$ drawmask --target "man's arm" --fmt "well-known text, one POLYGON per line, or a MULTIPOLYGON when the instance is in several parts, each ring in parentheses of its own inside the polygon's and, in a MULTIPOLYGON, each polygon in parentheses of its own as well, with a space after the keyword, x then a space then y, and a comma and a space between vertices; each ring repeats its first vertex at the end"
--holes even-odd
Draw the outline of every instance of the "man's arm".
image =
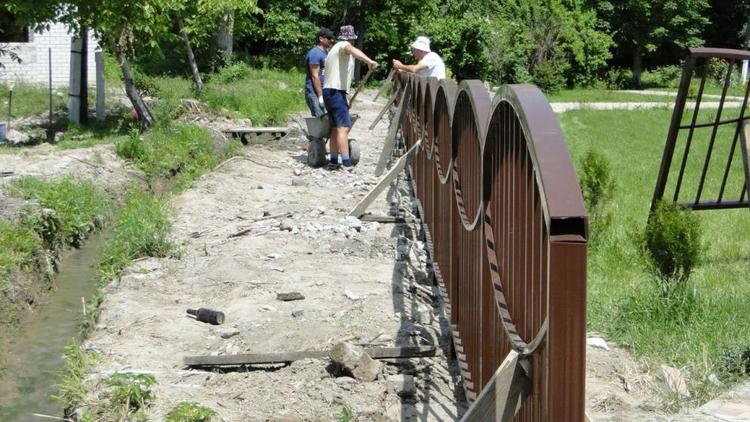
POLYGON ((320 65, 310 63, 309 67, 311 78, 311 80, 314 91, 318 97, 322 97, 322 87, 320 79, 320 65))
POLYGON ((411 72, 413 73, 417 73, 429 67, 421 62, 416 64, 410 65, 405 65, 400 61, 394 58, 393 63, 393 67, 398 70, 411 72))
POLYGON ((377 62, 371 59, 359 49, 348 43, 344 48, 345 53, 351 55, 360 60, 366 63, 369 69, 373 69, 373 68, 377 67, 377 62))

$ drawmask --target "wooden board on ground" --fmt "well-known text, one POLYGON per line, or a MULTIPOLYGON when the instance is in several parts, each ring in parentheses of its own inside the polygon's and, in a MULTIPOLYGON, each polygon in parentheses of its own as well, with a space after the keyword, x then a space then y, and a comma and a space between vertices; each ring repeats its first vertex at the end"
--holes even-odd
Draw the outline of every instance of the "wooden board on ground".
POLYGON ((382 86, 381 87, 378 91, 373 101, 376 101, 392 81, 392 79, 396 71, 397 70, 393 67, 384 81, 382 86))
MULTIPOLYGON (((328 357, 328 351, 302 351, 298 352, 268 353, 239 354, 235 355, 213 356, 188 356, 183 358, 183 363, 188 366, 208 367, 246 365, 257 364, 272 364, 287 363, 303 359, 324 359, 328 357)), ((365 352, 374 359, 429 357, 434 356, 436 350, 434 346, 416 346, 414 347, 370 348, 365 348, 365 352)))
POLYGON ((395 102, 397 98, 397 97, 394 96, 388 101, 376 118, 371 124, 368 129, 370 130, 374 129, 377 124, 382 118, 384 115, 391 107, 395 102))
POLYGON ((371 190, 354 208, 347 216, 361 217, 372 202, 396 177, 406 166, 408 162, 415 157, 422 142, 418 141, 404 156, 400 157, 394 166, 381 179, 371 190))
POLYGON ((239 138, 242 143, 246 145, 261 137, 277 140, 287 135, 290 130, 288 127, 235 127, 222 130, 223 133, 234 138, 239 138))

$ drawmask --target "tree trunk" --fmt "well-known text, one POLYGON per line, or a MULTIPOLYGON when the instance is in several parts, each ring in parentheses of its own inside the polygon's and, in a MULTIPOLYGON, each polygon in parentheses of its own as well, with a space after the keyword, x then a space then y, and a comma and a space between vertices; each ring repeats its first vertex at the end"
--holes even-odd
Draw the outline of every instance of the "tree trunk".
POLYGON ((633 77, 632 82, 633 88, 640 89, 642 88, 641 84, 642 62, 642 47, 638 43, 635 47, 633 51, 633 58, 632 69, 633 77))
POLYGON ((235 14, 235 9, 226 9, 223 15, 219 19, 218 26, 215 34, 218 51, 223 55, 223 60, 228 63, 231 59, 233 54, 233 33, 235 14))
POLYGON ((194 78, 196 84, 196 88, 198 92, 202 92, 204 86, 202 80, 195 58, 188 36, 184 29, 183 23, 181 18, 178 18, 178 24, 181 35, 186 47, 187 54, 189 62, 194 78))
POLYGON ((153 126, 154 121, 152 116, 146 105, 135 86, 134 79, 125 54, 121 49, 117 49, 116 53, 122 70, 126 93, 137 114, 140 123, 142 128, 147 128, 153 126))

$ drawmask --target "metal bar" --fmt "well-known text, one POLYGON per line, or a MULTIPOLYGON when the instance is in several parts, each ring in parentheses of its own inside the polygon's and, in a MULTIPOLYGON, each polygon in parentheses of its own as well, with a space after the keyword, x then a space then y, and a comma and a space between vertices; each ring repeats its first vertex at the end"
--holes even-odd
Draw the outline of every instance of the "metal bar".
POLYGON ((683 202, 677 204, 683 207, 698 211, 703 210, 714 210, 727 209, 746 208, 750 207, 750 203, 742 197, 740 200, 722 201, 721 202, 715 201, 705 201, 697 203, 693 202, 683 202))
POLYGON ((719 202, 722 200, 733 158, 736 147, 743 125, 738 123, 745 120, 744 116, 748 101, 748 97, 750 94, 750 84, 747 84, 743 101, 742 107, 740 111, 740 118, 735 119, 737 124, 734 135, 731 148, 723 176, 718 198, 719 202))
POLYGON ((692 73, 695 61, 695 57, 691 54, 686 61, 684 67, 671 122, 667 137, 665 148, 660 166, 654 193, 651 204, 650 213, 654 211, 657 202, 663 197, 674 152, 677 135, 686 101, 692 73))
MULTIPOLYGON (((719 126, 729 124, 741 122, 749 118, 741 117, 734 119, 724 120, 717 123, 711 123, 697 124, 680 126, 679 129, 701 128, 710 127, 717 125, 719 126)), ((746 104, 743 104, 743 109, 745 108, 746 104)))
MULTIPOLYGON (((705 180, 713 149, 718 129, 718 126, 714 126, 712 132, 705 161, 704 164, 696 196, 695 203, 699 203, 704 186, 705 180)), ((726 95, 731 79, 731 77, 734 61, 731 61, 727 67, 727 73, 725 79, 721 97, 716 117, 716 122, 720 121, 726 95)))
MULTIPOLYGON (((701 101, 706 80, 707 73, 704 69, 702 76, 698 94, 693 112, 693 115, 681 163, 675 190, 673 201, 677 201, 679 198, 679 194, 688 157, 694 133, 695 126, 700 109, 701 101)), ((691 72, 691 81, 692 79, 692 70, 691 72)), ((676 141, 676 135, 675 137, 675 143, 676 141)))

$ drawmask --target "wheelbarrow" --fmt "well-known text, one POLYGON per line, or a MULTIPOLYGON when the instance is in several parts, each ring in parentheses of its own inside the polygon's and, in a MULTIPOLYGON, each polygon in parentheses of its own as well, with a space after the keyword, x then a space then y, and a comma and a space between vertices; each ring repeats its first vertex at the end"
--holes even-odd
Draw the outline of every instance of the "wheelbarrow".
MULTIPOLYGON (((305 134, 308 139, 307 156, 307 163, 312 167, 321 167, 327 163, 326 154, 326 145, 330 131, 330 123, 328 115, 326 114, 320 117, 309 117, 305 118, 306 131, 304 130, 305 134)), ((358 164, 360 157, 360 150, 359 145, 356 139, 349 138, 348 142, 349 146, 349 154, 353 165, 358 164)), ((358 114, 351 114, 352 126, 358 118, 358 114)))
MULTIPOLYGON (((306 129, 304 131, 309 141, 307 150, 308 156, 308 165, 315 167, 319 167, 326 164, 326 143, 330 134, 330 121, 327 113, 320 117, 309 117, 305 118, 306 129)), ((354 139, 349 138, 348 142, 350 159, 353 165, 358 164, 360 157, 360 148, 358 142, 354 139)), ((349 101, 349 106, 350 110, 356 98, 369 79, 373 72, 371 68, 364 77, 353 95, 349 101)), ((352 127, 358 118, 358 114, 350 114, 352 127)))

